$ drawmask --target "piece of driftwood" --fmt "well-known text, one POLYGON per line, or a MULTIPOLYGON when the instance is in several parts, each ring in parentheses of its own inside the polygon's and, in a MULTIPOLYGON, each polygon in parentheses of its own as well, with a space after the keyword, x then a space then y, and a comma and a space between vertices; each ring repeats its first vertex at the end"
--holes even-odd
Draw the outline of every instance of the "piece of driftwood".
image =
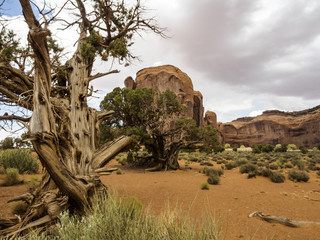
POLYGON ((18 201, 23 201, 27 203, 28 204, 30 204, 34 198, 34 196, 30 193, 27 193, 23 194, 19 196, 14 198, 7 201, 7 203, 18 201))
POLYGON ((104 168, 99 168, 95 170, 96 173, 109 172, 117 171, 119 169, 117 168, 112 168, 102 167, 104 168))
POLYGON ((111 172, 100 172, 97 174, 102 175, 111 175, 111 172))
POLYGON ((254 217, 258 217, 263 220, 272 223, 277 223, 290 227, 295 227, 293 228, 301 227, 309 225, 320 225, 320 222, 306 221, 300 221, 289 219, 285 217, 281 216, 273 216, 264 214, 261 212, 257 211, 252 213, 248 216, 249 218, 254 217))

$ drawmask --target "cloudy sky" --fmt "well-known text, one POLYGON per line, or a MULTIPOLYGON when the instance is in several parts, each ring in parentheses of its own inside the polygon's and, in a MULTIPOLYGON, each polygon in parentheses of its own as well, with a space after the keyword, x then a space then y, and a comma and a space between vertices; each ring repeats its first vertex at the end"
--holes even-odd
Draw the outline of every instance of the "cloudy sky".
MULTIPOLYGON (((97 80, 93 82, 94 87, 101 90, 101 96, 118 86, 123 87, 123 80, 130 75, 134 77, 137 71, 145 67, 167 64, 175 65, 191 77, 195 89, 203 93, 205 109, 217 112, 218 121, 227 122, 243 116, 254 116, 268 109, 277 109, 287 111, 295 111, 313 107, 320 104, 319 84, 320 68, 320 31, 319 27, 320 17, 320 0, 175 0, 143 0, 144 4, 151 10, 150 14, 156 16, 160 25, 168 28, 167 34, 169 38, 163 39, 150 33, 143 34, 143 38, 137 38, 132 51, 143 60, 125 68, 120 66, 121 73, 97 80)), ((21 10, 17 7, 18 1, 7 0, 8 4, 2 12, 10 17, 21 15, 21 10)), ((63 32, 54 34, 62 43, 72 49, 72 44, 75 38, 72 33, 63 32)), ((17 18, 10 26, 23 36, 28 30, 17 18)), ((97 63, 96 71, 110 70, 110 63, 97 63)), ((101 99, 92 99, 91 104, 97 106, 101 99)), ((54 33, 58 26, 52 26, 54 33)), ((64 2, 56 0, 47 2, 64 2)))

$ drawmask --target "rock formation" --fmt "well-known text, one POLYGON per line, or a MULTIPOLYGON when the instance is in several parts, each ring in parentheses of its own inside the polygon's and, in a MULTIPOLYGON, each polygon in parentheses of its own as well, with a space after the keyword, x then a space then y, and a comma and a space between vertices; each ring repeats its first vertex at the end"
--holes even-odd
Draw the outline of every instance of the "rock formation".
POLYGON ((312 147, 320 144, 320 105, 318 106, 307 110, 295 112, 284 112, 276 110, 265 111, 263 114, 256 117, 247 117, 238 119, 228 123, 220 124, 219 129, 223 136, 225 143, 238 146, 243 144, 249 146, 256 144, 270 144, 274 145, 280 143, 295 144, 298 146, 312 147))
POLYGON ((188 75, 176 67, 169 65, 162 66, 156 67, 151 67, 140 70, 136 75, 136 79, 134 81, 131 76, 125 79, 125 86, 130 89, 141 88, 151 88, 156 89, 161 92, 168 90, 173 91, 177 96, 181 104, 185 105, 187 107, 187 111, 186 116, 195 119, 198 126, 203 126, 203 114, 204 116, 203 98, 201 93, 197 91, 194 91, 192 82, 188 75))

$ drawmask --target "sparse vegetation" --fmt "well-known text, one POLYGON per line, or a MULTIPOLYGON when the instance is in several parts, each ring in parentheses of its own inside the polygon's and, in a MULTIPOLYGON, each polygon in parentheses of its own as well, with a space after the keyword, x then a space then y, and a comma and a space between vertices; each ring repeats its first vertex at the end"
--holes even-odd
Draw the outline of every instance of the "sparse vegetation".
POLYGON ((209 185, 207 181, 206 182, 202 182, 201 185, 201 189, 204 190, 209 190, 210 186, 209 188, 209 185))
POLYGON ((304 182, 308 182, 309 178, 310 178, 306 172, 304 171, 298 171, 293 169, 289 171, 288 176, 290 180, 295 182, 299 182, 303 181, 304 182))
POLYGON ((22 182, 19 179, 19 173, 18 169, 14 168, 7 168, 6 171, 3 185, 8 186, 17 185, 15 184, 19 184, 22 182))
MULTIPOLYGON (((118 198, 113 196, 105 197, 95 197, 93 203, 92 212, 88 212, 86 216, 81 217, 71 216, 68 212, 64 212, 61 216, 56 230, 53 235, 47 236, 46 239, 66 239, 70 240, 83 239, 116 239, 120 240, 133 239, 139 239, 143 240, 150 239, 160 240, 167 239, 179 239, 183 240, 204 239, 224 239, 222 229, 218 222, 210 214, 200 223, 195 223, 189 215, 185 214, 178 210, 166 210, 160 217, 153 217, 146 209, 146 213, 141 214, 141 206, 140 201, 133 197, 128 200, 118 198)), ((36 234, 29 237, 34 240, 44 239, 46 237, 36 234)))
POLYGON ((272 173, 269 177, 272 182, 277 183, 281 183, 285 181, 285 176, 280 172, 272 172, 272 173))

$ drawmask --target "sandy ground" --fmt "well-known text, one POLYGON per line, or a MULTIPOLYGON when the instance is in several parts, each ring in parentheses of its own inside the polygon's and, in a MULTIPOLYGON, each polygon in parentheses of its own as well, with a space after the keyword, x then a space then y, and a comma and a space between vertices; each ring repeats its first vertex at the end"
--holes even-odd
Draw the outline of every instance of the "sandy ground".
MULTIPOLYGON (((267 178, 259 177, 247 180, 246 175, 239 174, 239 169, 226 170, 220 184, 215 186, 210 185, 210 190, 201 190, 199 185, 206 180, 206 176, 198 171, 203 168, 196 163, 190 164, 191 170, 183 170, 163 172, 146 172, 142 169, 134 169, 121 166, 115 160, 107 164, 111 167, 118 167, 122 169, 123 175, 112 174, 108 176, 101 176, 103 183, 107 185, 111 191, 116 191, 119 196, 136 196, 141 200, 145 207, 149 206, 152 214, 160 214, 168 205, 181 207, 185 211, 189 211, 191 216, 195 219, 199 219, 209 209, 222 224, 227 239, 247 239, 251 236, 255 236, 255 240, 272 239, 316 240, 320 239, 320 225, 315 225, 298 228, 291 228, 278 224, 268 223, 256 218, 248 218, 249 214, 255 211, 260 211, 266 214, 286 217, 291 219, 309 221, 320 221, 320 180, 315 173, 310 173, 310 179, 308 183, 295 183, 288 180, 279 184, 273 183, 267 178)), ((0 187, 0 218, 6 218, 11 216, 11 210, 6 201, 13 197, 22 194, 27 190, 25 185, 13 187, 0 187)))

